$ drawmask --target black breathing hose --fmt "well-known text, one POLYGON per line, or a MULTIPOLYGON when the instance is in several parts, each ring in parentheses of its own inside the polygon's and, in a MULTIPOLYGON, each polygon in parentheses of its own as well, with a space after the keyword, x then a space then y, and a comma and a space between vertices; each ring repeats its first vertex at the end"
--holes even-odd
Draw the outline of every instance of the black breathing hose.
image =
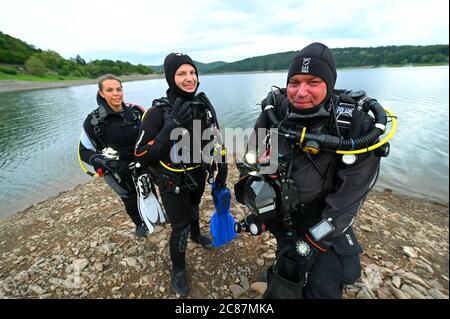
POLYGON ((385 131, 387 121, 387 117, 383 108, 375 99, 367 98, 365 101, 370 111, 374 114, 375 120, 375 127, 369 132, 361 137, 353 138, 343 138, 327 134, 311 133, 303 133, 303 129, 297 130, 293 130, 284 126, 278 119, 275 113, 273 105, 267 105, 264 110, 266 111, 269 119, 275 127, 277 127, 282 134, 298 143, 302 141, 314 141, 323 147, 328 149, 343 150, 349 150, 367 147, 373 144, 385 131))

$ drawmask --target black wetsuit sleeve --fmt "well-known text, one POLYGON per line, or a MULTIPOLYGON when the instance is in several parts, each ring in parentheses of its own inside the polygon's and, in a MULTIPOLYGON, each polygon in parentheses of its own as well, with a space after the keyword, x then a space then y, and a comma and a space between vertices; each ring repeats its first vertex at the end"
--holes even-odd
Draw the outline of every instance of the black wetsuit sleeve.
POLYGON ((168 156, 171 146, 170 141, 160 135, 167 132, 162 132, 164 130, 164 116, 163 118, 164 111, 159 107, 153 107, 147 110, 142 121, 135 150, 135 155, 138 162, 145 167, 147 167, 155 164, 168 156))
POLYGON ((85 120, 83 125, 83 129, 81 133, 79 147, 79 154, 82 161, 89 164, 89 159, 95 154, 99 154, 100 152, 99 148, 100 142, 95 136, 94 132, 94 128, 90 122, 91 118, 90 114, 85 120))
POLYGON ((329 195, 325 198, 326 206, 322 213, 322 219, 332 219, 331 224, 335 227, 334 231, 318 242, 319 246, 326 249, 332 245, 335 238, 342 234, 353 222, 363 203, 369 191, 374 184, 380 167, 380 158, 375 156, 372 152, 356 156, 360 157, 354 165, 337 170, 336 181, 336 187, 335 192, 329 195))

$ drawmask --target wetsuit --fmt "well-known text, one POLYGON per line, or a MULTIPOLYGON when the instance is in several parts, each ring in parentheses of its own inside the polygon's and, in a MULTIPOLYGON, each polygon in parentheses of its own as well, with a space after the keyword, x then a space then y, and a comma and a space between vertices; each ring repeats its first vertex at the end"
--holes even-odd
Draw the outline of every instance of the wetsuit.
MULTIPOLYGON (((278 218, 267 222, 267 227, 277 240, 277 253, 291 249, 287 254, 290 259, 294 260, 299 259, 294 247, 298 240, 308 236, 310 246, 317 252, 313 263, 309 266, 306 285, 291 286, 291 290, 298 289, 287 298, 341 298, 345 284, 352 284, 359 278, 361 269, 359 259, 362 249, 358 243, 351 226, 368 192, 374 184, 380 164, 380 158, 375 156, 373 152, 359 154, 355 163, 351 165, 347 165, 342 162, 342 155, 331 152, 323 151, 316 155, 308 154, 296 146, 292 152, 291 148, 292 142, 279 134, 278 139, 278 152, 293 162, 291 178, 295 181, 297 192, 298 210, 291 214, 294 226, 290 229, 278 218), (336 228, 324 238, 317 242, 312 241, 308 230, 330 216, 333 220, 332 225, 336 228)), ((308 132, 315 130, 325 134, 337 135, 335 121, 326 107, 316 114, 295 114, 286 96, 279 96, 278 106, 276 110, 277 117, 284 120, 285 126, 293 128, 297 126, 306 126, 308 132)), ((266 112, 262 111, 255 125, 255 129, 262 128, 270 128, 271 124, 266 112)), ((362 135, 372 128, 373 122, 366 114, 360 131, 355 137, 362 135)), ((336 94, 332 94, 328 107, 334 107, 339 103, 336 94)), ((266 100, 261 102, 264 109, 266 100)), ((269 294, 267 298, 274 297, 269 294)))
POLYGON ((144 115, 135 154, 138 161, 142 166, 148 168, 160 191, 162 201, 171 224, 172 230, 170 238, 170 254, 174 271, 180 271, 185 269, 185 251, 189 234, 194 241, 201 235, 199 221, 199 205, 204 192, 207 171, 209 167, 204 163, 199 163, 198 159, 202 157, 199 152, 210 140, 201 140, 201 136, 198 136, 197 132, 202 132, 215 121, 214 109, 204 93, 200 93, 194 97, 186 99, 195 103, 192 120, 182 127, 188 132, 190 146, 197 143, 201 148, 193 148, 188 154, 187 164, 176 164, 171 160, 178 156, 183 157, 185 150, 176 151, 173 147, 182 137, 172 140, 161 138, 160 134, 164 124, 164 112, 170 112, 178 95, 168 93, 168 97, 154 101, 153 105, 144 115), (200 127, 200 131, 193 132, 194 122, 200 127), (178 170, 187 169, 187 172, 174 172, 166 167, 178 170))
POLYGON ((126 211, 136 226, 144 225, 137 207, 137 198, 136 189, 133 182, 131 170, 127 169, 126 166, 134 161, 134 146, 137 139, 142 115, 145 111, 142 107, 131 104, 123 103, 123 111, 116 113, 98 93, 97 98, 98 107, 93 113, 89 114, 84 122, 83 129, 81 134, 79 152, 81 160, 89 165, 93 165, 95 170, 100 169, 103 171, 105 181, 120 197, 124 204, 126 211), (111 148, 118 152, 120 158, 116 161, 113 160, 109 162, 110 170, 93 163, 93 158, 102 159, 107 159, 101 152, 106 148, 111 148), (122 169, 119 172, 114 170, 120 160, 122 169))

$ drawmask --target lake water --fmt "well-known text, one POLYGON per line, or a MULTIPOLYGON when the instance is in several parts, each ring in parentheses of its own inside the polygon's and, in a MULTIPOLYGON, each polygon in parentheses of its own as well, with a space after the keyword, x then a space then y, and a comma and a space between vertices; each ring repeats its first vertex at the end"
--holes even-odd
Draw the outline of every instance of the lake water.
MULTIPOLYGON (((65 88, 0 94, 0 217, 4 217, 91 179, 79 168, 77 157, 77 146, 82 124, 85 118, 95 107, 96 84, 65 88)), ((375 97, 382 105, 392 110, 398 118, 398 131, 391 141, 391 154, 382 161, 382 168, 377 187, 392 189, 397 192, 413 196, 424 197, 443 203, 448 203, 449 155, 449 66, 435 67, 418 67, 339 70, 336 88, 363 89, 371 96, 375 97)), ((200 91, 205 91, 215 107, 222 127, 252 127, 261 109, 258 104, 266 95, 271 85, 286 86, 286 72, 272 73, 240 74, 200 76, 200 91)), ((125 100, 149 108, 153 99, 164 95, 167 85, 163 79, 124 83, 125 100)))

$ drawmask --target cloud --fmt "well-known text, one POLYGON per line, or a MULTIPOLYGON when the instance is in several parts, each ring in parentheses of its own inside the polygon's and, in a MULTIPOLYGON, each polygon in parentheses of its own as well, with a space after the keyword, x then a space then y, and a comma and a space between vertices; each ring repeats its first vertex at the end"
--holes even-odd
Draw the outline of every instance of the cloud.
POLYGON ((135 63, 160 64, 167 53, 176 51, 190 53, 196 60, 207 62, 222 60, 229 62, 252 56, 299 49, 311 41, 321 41, 332 47, 393 45, 398 44, 427 44, 448 43, 448 0, 409 1, 405 0, 377 1, 373 0, 313 1, 221 1, 200 0, 189 2, 183 0, 157 1, 133 0, 124 1, 72 0, 57 1, 53 0, 15 0, 2 2, 2 18, 0 22, 0 31, 21 39, 42 49, 52 49, 69 58, 79 54, 86 58, 127 59, 135 63), (103 52, 107 56, 97 56, 103 52))

